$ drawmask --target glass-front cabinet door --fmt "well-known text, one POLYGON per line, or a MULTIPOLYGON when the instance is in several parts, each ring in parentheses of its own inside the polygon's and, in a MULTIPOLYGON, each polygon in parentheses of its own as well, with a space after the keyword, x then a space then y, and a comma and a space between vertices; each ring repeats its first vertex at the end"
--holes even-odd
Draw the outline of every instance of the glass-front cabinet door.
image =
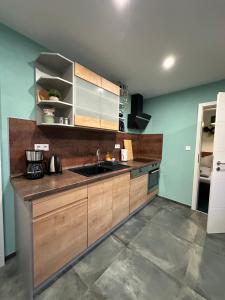
POLYGON ((99 87, 89 82, 78 77, 75 77, 75 125, 91 127, 100 128, 101 124, 101 119, 100 121, 101 114, 100 109, 101 111, 101 96, 99 91, 100 89, 99 87))
MULTIPOLYGON (((75 76, 74 83, 75 121, 75 125, 89 127, 99 128, 111 130, 119 130, 119 96, 113 92, 100 87, 88 81, 77 76, 75 76)), ((112 84, 110 85, 117 86, 112 84)), ((108 88, 108 86, 105 87, 108 88)))
POLYGON ((119 96, 116 95, 106 90, 102 89, 101 92, 101 128, 113 130, 119 130, 119 96))

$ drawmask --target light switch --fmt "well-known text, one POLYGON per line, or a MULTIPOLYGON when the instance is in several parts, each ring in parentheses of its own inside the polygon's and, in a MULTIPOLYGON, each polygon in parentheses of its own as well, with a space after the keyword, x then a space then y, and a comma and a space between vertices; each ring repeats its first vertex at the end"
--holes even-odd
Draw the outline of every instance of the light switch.
POLYGON ((191 151, 191 146, 187 145, 185 148, 186 151, 191 151))
POLYGON ((49 144, 34 144, 34 149, 36 150, 49 151, 49 144))
POLYGON ((115 144, 115 149, 120 149, 120 144, 115 144))

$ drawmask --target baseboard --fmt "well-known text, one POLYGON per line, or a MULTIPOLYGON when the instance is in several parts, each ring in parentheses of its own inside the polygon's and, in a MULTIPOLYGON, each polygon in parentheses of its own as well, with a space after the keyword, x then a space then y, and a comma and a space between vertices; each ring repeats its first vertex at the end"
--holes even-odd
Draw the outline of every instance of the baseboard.
POLYGON ((167 198, 162 196, 157 196, 159 197, 166 200, 170 201, 183 206, 186 207, 191 208, 191 205, 189 205, 176 201, 172 199, 167 198))
POLYGON ((16 252, 14 252, 10 254, 6 256, 5 257, 5 261, 6 261, 16 256, 16 252))

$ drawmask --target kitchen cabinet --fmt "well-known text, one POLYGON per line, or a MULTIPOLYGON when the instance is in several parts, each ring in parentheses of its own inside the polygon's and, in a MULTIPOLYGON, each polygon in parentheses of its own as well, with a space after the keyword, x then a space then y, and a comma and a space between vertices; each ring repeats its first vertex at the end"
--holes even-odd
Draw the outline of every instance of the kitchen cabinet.
POLYGON ((101 87, 105 90, 110 92, 118 96, 120 96, 120 87, 108 80, 102 77, 102 82, 101 80, 102 84, 101 87))
POLYGON ((124 219, 129 216, 129 199, 130 179, 130 173, 126 173, 115 177, 113 179, 113 185, 112 198, 113 196, 112 213, 113 216, 112 221, 112 226, 114 227, 124 219))
POLYGON ((147 201, 148 197, 148 174, 146 174, 135 178, 130 181, 130 213, 132 213, 134 211, 147 201))
POLYGON ((92 127, 96 128, 100 128, 101 126, 101 120, 100 122, 101 114, 101 100, 99 92, 99 87, 85 80, 78 77, 76 77, 75 80, 75 93, 74 91, 75 97, 75 125, 82 126, 92 127))
POLYGON ((119 130, 119 103, 118 96, 106 90, 102 89, 101 94, 101 128, 105 129, 118 130, 119 130))
POLYGON ((33 259, 34 287, 38 286, 56 272, 67 263, 80 253, 87 248, 87 187, 82 187, 57 194, 41 198, 33 202, 32 206, 33 216, 32 222, 33 232, 33 259))
POLYGON ((115 131, 119 129, 119 103, 120 87, 80 65, 76 63, 75 66, 74 92, 75 114, 75 125, 80 126, 99 128, 104 129, 111 130, 115 130, 115 131))
POLYGON ((85 67, 77 63, 75 63, 75 76, 76 76, 89 82, 99 87, 101 87, 102 83, 102 79, 99 75, 85 67))
POLYGON ((73 93, 74 89, 73 85, 74 71, 74 63, 65 57, 57 53, 41 52, 35 63, 36 96, 37 100, 36 111, 36 115, 37 125, 48 126, 54 125, 55 126, 61 126, 70 127, 74 125, 73 118, 73 93), (51 108, 54 112, 54 116, 52 119, 51 123, 47 122, 45 110, 47 108, 51 108), (48 93, 50 90, 56 90, 61 96, 57 99, 51 99, 48 93), (67 118, 70 120, 69 124, 63 124, 59 122, 59 117, 67 118))
POLYGON ((89 246, 105 234, 111 229, 112 225, 112 188, 113 180, 109 179, 105 180, 99 182, 88 185, 88 246, 89 246))

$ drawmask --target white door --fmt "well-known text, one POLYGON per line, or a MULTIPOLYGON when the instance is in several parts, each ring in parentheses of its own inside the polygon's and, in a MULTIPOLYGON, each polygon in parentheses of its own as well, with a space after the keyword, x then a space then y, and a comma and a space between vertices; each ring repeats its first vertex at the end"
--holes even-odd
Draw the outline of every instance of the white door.
POLYGON ((217 97, 216 121, 215 128, 214 144, 213 159, 213 168, 211 178, 211 182, 209 204, 208 218, 207 231, 209 233, 225 233, 225 93, 219 93, 217 97))

